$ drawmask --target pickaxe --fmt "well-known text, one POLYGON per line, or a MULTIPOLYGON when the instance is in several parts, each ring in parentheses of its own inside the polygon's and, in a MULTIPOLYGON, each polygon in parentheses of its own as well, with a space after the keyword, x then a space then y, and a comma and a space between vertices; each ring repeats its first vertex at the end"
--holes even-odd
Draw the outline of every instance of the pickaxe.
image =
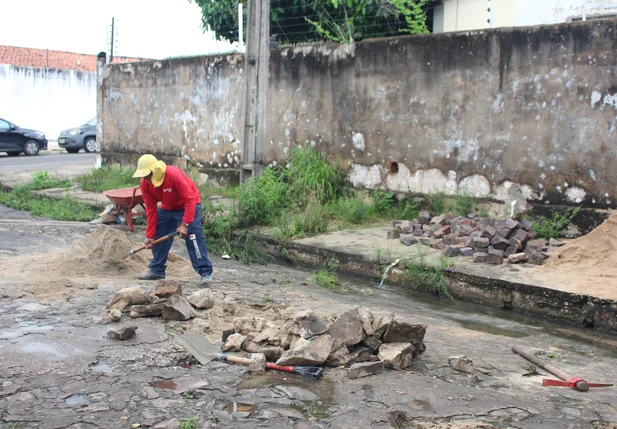
POLYGON ((513 346, 511 350, 543 369, 560 378, 562 380, 546 379, 542 379, 542 386, 550 386, 571 387, 579 391, 588 391, 590 387, 608 387, 614 384, 591 383, 579 378, 570 375, 560 370, 549 364, 544 363, 543 361, 532 354, 521 349, 517 346, 513 346))

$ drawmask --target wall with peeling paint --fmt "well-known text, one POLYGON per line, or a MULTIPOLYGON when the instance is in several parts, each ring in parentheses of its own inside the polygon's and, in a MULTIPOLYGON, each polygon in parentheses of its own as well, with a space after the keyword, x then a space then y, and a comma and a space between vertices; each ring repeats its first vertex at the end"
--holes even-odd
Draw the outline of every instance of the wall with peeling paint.
MULTIPOLYGON (((271 52, 269 116, 270 136, 268 162, 283 163, 292 147, 308 143, 329 154, 338 156, 351 181, 358 186, 416 193, 442 192, 452 195, 462 193, 523 204, 529 200, 550 204, 561 203, 612 206, 617 194, 617 78, 615 74, 617 39, 617 21, 600 21, 540 27, 380 39, 355 44, 296 47, 271 52), (398 173, 387 172, 389 162, 398 162, 398 173)), ((241 138, 243 85, 242 56, 193 58, 126 66, 114 66, 104 80, 104 151, 142 152, 151 151, 190 158, 204 166, 236 168, 241 138), (190 102, 198 94, 200 102, 190 102)))

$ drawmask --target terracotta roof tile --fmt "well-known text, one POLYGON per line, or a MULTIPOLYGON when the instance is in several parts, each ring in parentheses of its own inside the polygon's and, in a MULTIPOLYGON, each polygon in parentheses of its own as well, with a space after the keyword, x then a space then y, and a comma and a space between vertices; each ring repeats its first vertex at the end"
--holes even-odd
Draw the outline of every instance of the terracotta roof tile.
MULTIPOLYGON (((72 70, 78 70, 92 72, 96 72, 97 63, 97 59, 96 55, 90 55, 59 51, 7 46, 0 46, 0 64, 7 64, 15 66, 72 70)), ((146 59, 123 57, 114 57, 114 63, 119 62, 132 62, 143 61, 146 59)))

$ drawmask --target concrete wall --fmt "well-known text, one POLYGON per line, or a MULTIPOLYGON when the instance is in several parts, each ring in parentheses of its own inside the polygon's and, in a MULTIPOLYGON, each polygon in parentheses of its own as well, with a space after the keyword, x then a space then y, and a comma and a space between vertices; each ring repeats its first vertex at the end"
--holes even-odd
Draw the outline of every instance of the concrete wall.
POLYGON ((34 129, 45 133, 47 139, 56 140, 62 130, 83 124, 96 116, 96 73, 68 70, 44 69, 25 67, 18 67, 0 64, 0 116, 16 124, 21 127, 34 129))
MULTIPOLYGON (((530 200, 548 204, 563 203, 613 207, 617 194, 617 132, 616 21, 606 21, 543 27, 486 31, 473 34, 446 34, 373 40, 355 44, 301 47, 272 51, 270 70, 269 162, 283 163, 292 147, 308 143, 327 153, 338 156, 351 181, 359 186, 417 193, 442 192, 450 194, 462 193, 505 200, 530 200), (398 162, 398 173, 389 172, 386 165, 398 162)), ((238 165, 242 127, 242 56, 182 59, 111 67, 103 81, 103 151, 113 159, 149 151, 173 157, 183 157, 207 167, 231 169, 238 165)))

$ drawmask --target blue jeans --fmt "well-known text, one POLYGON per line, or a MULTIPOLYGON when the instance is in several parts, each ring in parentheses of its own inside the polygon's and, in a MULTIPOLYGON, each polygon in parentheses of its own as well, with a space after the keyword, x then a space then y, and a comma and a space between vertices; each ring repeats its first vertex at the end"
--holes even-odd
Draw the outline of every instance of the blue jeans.
MULTIPOLYGON (((195 219, 188 225, 188 234, 184 237, 192 265, 196 272, 201 276, 211 275, 213 270, 212 264, 208 257, 207 248, 201 224, 201 204, 196 204, 195 219)), ((158 207, 157 214, 156 238, 169 234, 175 231, 181 223, 184 215, 184 210, 170 211, 158 207)), ((153 258, 149 265, 151 272, 158 275, 165 276, 166 264, 168 255, 173 243, 173 237, 152 247, 153 258)))

